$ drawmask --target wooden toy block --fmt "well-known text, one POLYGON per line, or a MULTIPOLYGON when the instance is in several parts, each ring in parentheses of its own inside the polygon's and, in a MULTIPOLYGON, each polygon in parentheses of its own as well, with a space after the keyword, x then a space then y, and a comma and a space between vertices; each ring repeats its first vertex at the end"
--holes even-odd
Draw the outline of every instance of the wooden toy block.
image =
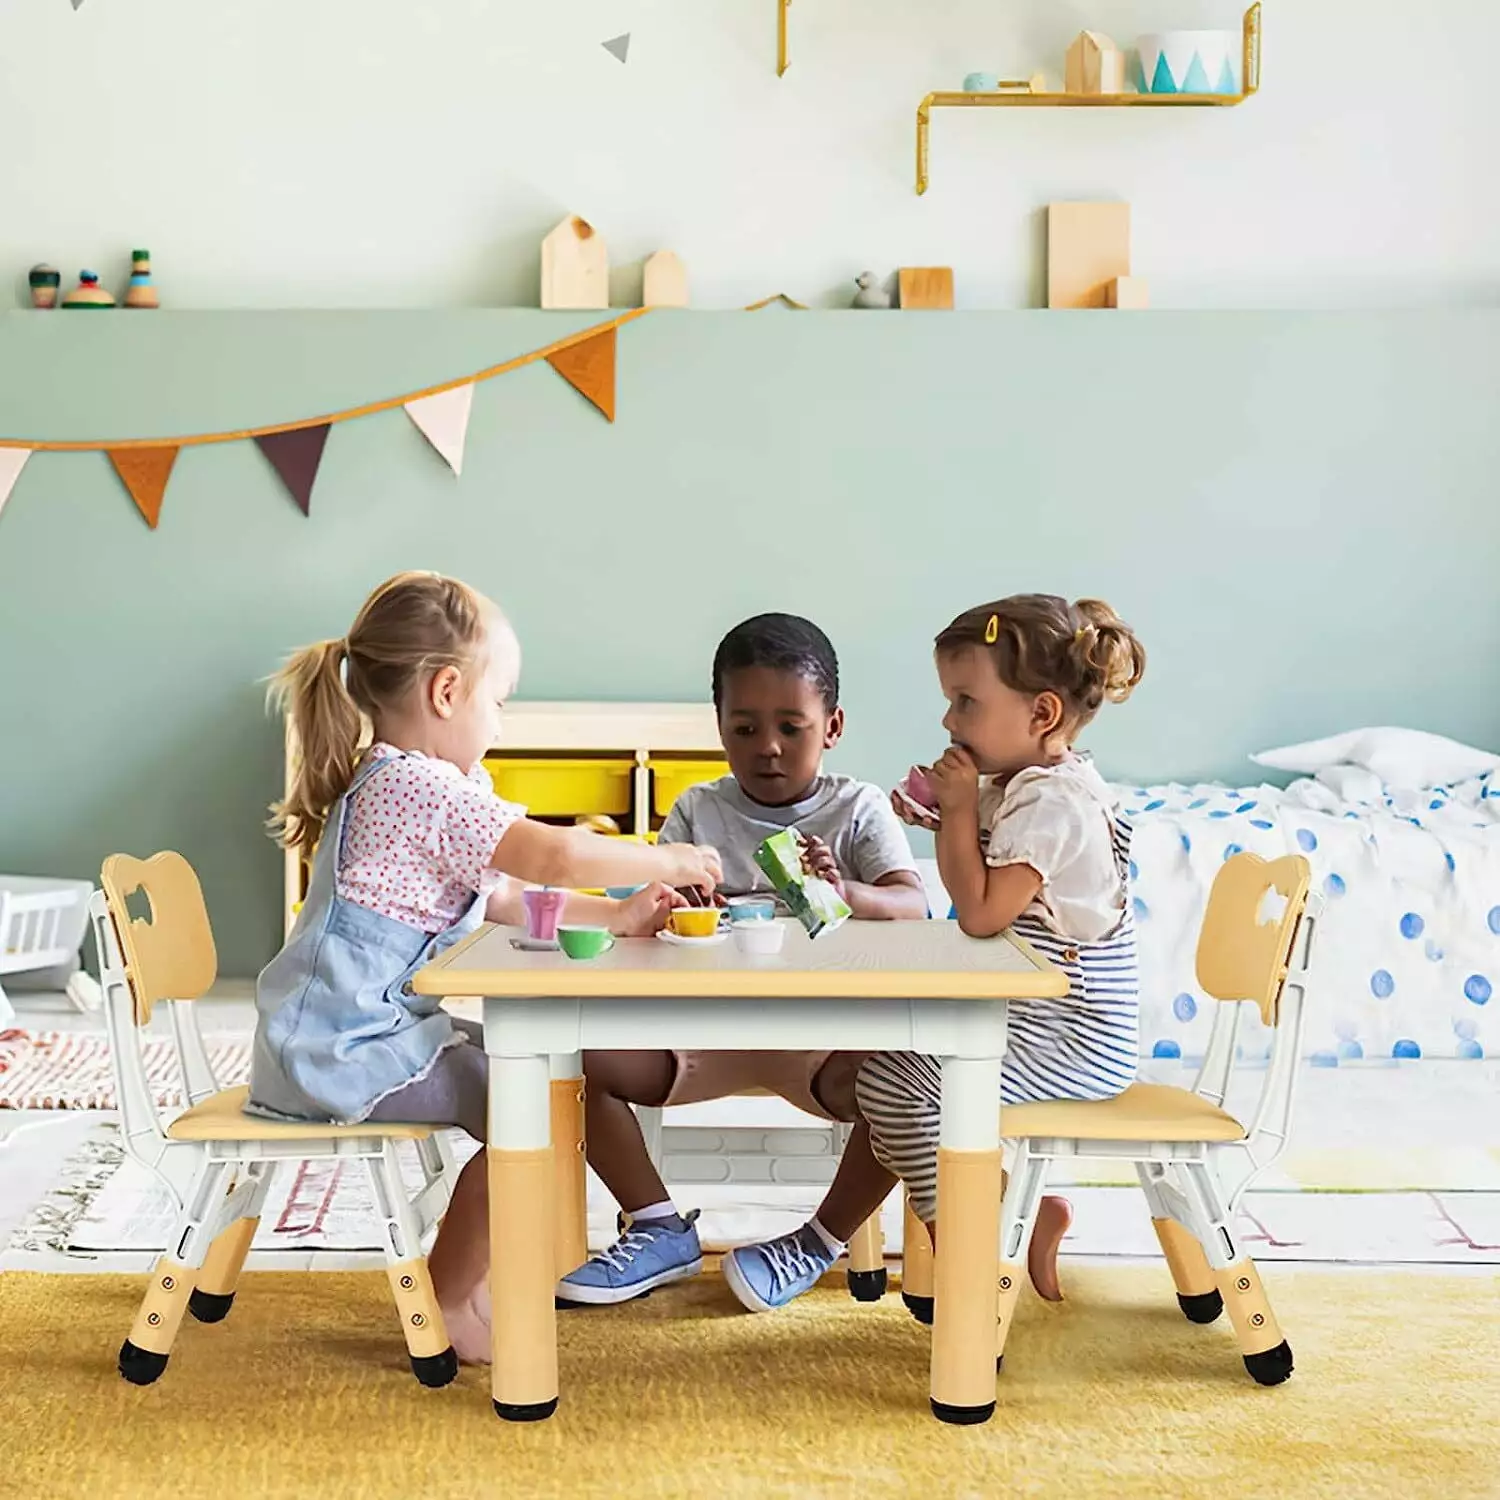
POLYGON ((951 310, 954 306, 954 275, 951 268, 941 267, 903 268, 898 272, 899 303, 901 310, 915 310, 934 309, 951 310))
POLYGON ((669 250, 660 250, 645 261, 643 288, 643 307, 687 307, 689 303, 688 283, 686 270, 679 257, 669 250))
POLYGON ((1048 308, 1105 308, 1109 282, 1130 276, 1130 206, 1119 202, 1067 202, 1048 205, 1048 308))
POLYGON ((1125 61, 1123 53, 1107 35, 1093 31, 1082 31, 1066 53, 1064 92, 1077 95, 1110 95, 1125 93, 1125 61))
POLYGON ((603 239, 587 221, 576 215, 561 222, 543 241, 541 251, 541 305, 543 309, 607 309, 609 305, 609 265, 607 248, 603 239))
POLYGON ((1128 310, 1144 310, 1149 308, 1149 285, 1145 278, 1134 276, 1114 277, 1106 286, 1106 306, 1111 309, 1128 310))

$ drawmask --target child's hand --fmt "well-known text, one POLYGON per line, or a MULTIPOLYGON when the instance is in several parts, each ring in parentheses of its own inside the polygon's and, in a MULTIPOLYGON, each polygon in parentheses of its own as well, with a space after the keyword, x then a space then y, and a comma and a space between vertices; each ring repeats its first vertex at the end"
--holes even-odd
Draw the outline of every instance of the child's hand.
POLYGON ((683 844, 666 845, 664 850, 672 859, 672 868, 666 882, 675 887, 695 887, 703 891, 705 895, 711 895, 722 881, 723 876, 721 860, 717 851, 711 847, 683 844))
POLYGON ((935 831, 940 825, 940 820, 936 813, 919 812, 915 804, 902 797, 894 789, 890 795, 890 804, 896 816, 906 825, 929 831, 935 831))
POLYGON ((951 746, 930 770, 929 779, 937 798, 941 814, 946 817, 950 814, 961 814, 978 808, 978 767, 969 751, 960 746, 951 746))
POLYGON ((820 837, 802 834, 800 830, 797 836, 801 847, 803 868, 808 874, 823 880, 835 889, 842 899, 846 894, 843 879, 831 849, 820 837))
POLYGON ((646 886, 631 896, 617 903, 617 909, 609 928, 616 937, 650 937, 666 926, 671 910, 688 904, 685 899, 668 885, 657 882, 646 886))

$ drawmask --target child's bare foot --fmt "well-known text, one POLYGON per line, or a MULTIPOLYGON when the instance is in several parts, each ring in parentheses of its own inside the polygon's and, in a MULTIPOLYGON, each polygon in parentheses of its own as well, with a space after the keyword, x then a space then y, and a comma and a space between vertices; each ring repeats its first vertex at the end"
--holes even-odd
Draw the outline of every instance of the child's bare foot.
POLYGON ((1072 1223, 1073 1213, 1069 1200, 1056 1196, 1044 1196, 1041 1201, 1028 1252, 1028 1270, 1033 1286, 1043 1299, 1056 1302, 1063 1300, 1057 1268, 1057 1260, 1060 1243, 1072 1223))
POLYGON ((471 1364, 489 1364, 491 1359, 491 1334, 488 1289, 482 1281, 470 1296, 457 1304, 441 1308, 451 1344, 461 1362, 471 1364))

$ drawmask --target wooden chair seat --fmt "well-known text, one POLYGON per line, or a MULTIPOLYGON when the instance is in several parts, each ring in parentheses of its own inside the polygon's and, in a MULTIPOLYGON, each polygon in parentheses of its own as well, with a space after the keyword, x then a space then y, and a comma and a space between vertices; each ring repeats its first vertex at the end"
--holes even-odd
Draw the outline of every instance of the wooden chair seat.
POLYGON ((1094 1101, 1062 1100, 1019 1104, 1002 1108, 1001 1131, 1006 1138, 1057 1138, 1096 1141, 1127 1141, 1179 1143, 1240 1141, 1247 1135, 1240 1122, 1210 1101, 1190 1091, 1170 1086, 1136 1083, 1114 1098, 1094 1101))
POLYGON ((369 1122, 353 1125, 312 1122, 283 1122, 263 1118, 243 1112, 250 1092, 247 1085, 223 1090, 201 1101, 177 1117, 166 1130, 170 1139, 182 1141, 324 1140, 346 1138, 425 1139, 438 1127, 417 1123, 369 1122))

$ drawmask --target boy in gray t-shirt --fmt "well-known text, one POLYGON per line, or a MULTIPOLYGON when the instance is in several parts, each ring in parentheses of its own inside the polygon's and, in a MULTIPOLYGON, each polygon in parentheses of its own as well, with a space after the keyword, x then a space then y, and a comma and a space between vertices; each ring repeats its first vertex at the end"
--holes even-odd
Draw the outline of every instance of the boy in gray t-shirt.
MULTIPOLYGON (((767 836, 791 826, 800 832, 807 869, 838 887, 857 919, 923 919, 928 915, 925 891, 902 827, 880 788, 822 771, 823 754, 837 745, 844 727, 835 652, 819 627, 792 615, 762 615, 736 626, 719 645, 713 665, 713 695, 731 776, 684 792, 664 823, 659 841, 709 844, 721 854, 725 896, 770 891, 770 883, 754 863, 754 851, 767 836)), ((703 1262, 692 1218, 679 1215, 648 1155, 632 1106, 698 1102, 756 1089, 770 1090, 816 1116, 857 1122, 852 1083, 863 1056, 821 1052, 631 1052, 585 1053, 588 1160, 633 1222, 617 1243, 559 1281, 557 1295, 568 1302, 615 1304, 696 1273, 703 1262)), ((723 1262, 726 1279, 745 1306, 757 1311, 780 1305, 832 1264, 859 1225, 850 1214, 896 1183, 870 1152, 867 1126, 858 1122, 819 1215, 790 1236, 738 1251, 723 1262)))

